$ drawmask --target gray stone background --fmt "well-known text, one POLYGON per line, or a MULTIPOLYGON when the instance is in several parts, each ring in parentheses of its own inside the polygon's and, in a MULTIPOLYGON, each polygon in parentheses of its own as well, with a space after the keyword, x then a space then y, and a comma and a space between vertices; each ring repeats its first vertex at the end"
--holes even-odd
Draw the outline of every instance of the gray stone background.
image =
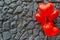
MULTIPOLYGON (((34 16, 34 15, 37 11, 37 7, 38 3, 45 2, 52 2, 54 4, 54 8, 57 8, 59 11, 60 7, 60 0, 0 0, 0 40, 60 40, 60 32, 58 35, 51 37, 46 37, 43 32, 41 28, 41 26, 36 20, 34 16)), ((59 15, 55 20, 55 24, 60 30, 60 13, 59 15)))

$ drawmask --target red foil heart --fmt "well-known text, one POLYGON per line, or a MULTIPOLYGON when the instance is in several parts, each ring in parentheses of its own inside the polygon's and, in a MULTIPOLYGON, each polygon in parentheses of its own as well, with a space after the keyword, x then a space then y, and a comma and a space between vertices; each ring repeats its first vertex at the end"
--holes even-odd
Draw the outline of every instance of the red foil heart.
POLYGON ((38 5, 39 13, 38 11, 35 15, 36 20, 40 23, 42 24, 42 28, 45 34, 45 35, 50 36, 54 36, 58 34, 59 33, 59 29, 53 25, 55 24, 53 23, 54 19, 56 19, 59 13, 59 12, 60 11, 56 10, 53 9, 54 5, 51 3, 44 4, 42 3, 38 5), (48 18, 48 22, 47 20, 48 18))

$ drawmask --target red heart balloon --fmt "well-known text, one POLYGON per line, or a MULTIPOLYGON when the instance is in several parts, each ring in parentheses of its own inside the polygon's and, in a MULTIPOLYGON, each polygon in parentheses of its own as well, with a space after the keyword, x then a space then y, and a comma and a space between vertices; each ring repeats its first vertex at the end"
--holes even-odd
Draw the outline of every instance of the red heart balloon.
POLYGON ((51 3, 44 4, 42 3, 38 5, 38 9, 42 12, 44 13, 44 15, 48 16, 53 10, 54 5, 51 3))
POLYGON ((47 31, 45 31, 45 35, 50 36, 54 36, 58 34, 59 32, 58 28, 57 27, 53 27, 50 31, 45 30, 47 31))
POLYGON ((43 25, 44 24, 46 23, 46 17, 42 14, 44 13, 39 13, 38 11, 35 15, 36 20, 43 25))
POLYGON ((53 23, 50 22, 46 24, 43 26, 43 29, 45 33, 45 35, 50 36, 54 36, 58 34, 59 32, 58 28, 56 27, 54 27, 53 23))
POLYGON ((52 35, 50 36, 54 36, 58 34, 59 33, 59 29, 56 27, 55 26, 52 30, 52 35))
POLYGON ((54 10, 48 17, 49 21, 53 21, 56 17, 57 19, 57 17, 59 13, 59 11, 58 10, 54 10))
POLYGON ((47 32, 51 31, 52 27, 53 29, 54 24, 51 22, 47 22, 49 23, 44 24, 42 27, 45 32, 47 29, 47 32))

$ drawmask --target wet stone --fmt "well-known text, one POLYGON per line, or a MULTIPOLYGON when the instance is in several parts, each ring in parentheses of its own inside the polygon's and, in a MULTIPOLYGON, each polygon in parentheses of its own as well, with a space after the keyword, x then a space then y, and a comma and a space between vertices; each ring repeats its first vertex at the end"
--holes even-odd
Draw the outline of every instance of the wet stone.
POLYGON ((34 36, 38 35, 39 31, 39 29, 35 29, 34 28, 33 33, 34 36))
POLYGON ((4 22, 3 25, 3 29, 8 30, 10 27, 10 22, 8 21, 6 22, 4 22))
POLYGON ((12 0, 12 2, 16 2, 18 0, 12 0))
POLYGON ((15 28, 16 26, 16 21, 12 21, 14 22, 11 22, 11 27, 9 28, 15 28))
POLYGON ((0 20, 3 20, 3 14, 0 14, 0 20))
POLYGON ((0 40, 4 40, 2 38, 2 34, 0 34, 0 40))
POLYGON ((43 1, 41 0, 32 0, 36 2, 39 1, 43 1))
POLYGON ((9 9, 8 12, 8 13, 13 14, 13 9, 9 9))
POLYGON ((60 40, 60 36, 59 34, 56 38, 56 40, 60 40))
POLYGON ((4 6, 2 10, 3 13, 6 13, 8 11, 9 7, 8 6, 4 6))
POLYGON ((7 32, 3 32, 3 38, 4 40, 8 40, 10 38, 10 34, 7 30, 7 32))
POLYGON ((23 3, 21 2, 23 1, 19 0, 15 3, 18 5, 21 5, 23 3))
POLYGON ((45 37, 43 33, 43 32, 40 31, 39 34, 40 38, 44 39, 43 38, 45 37))
POLYGON ((18 20, 18 15, 15 15, 13 18, 15 21, 18 20))
POLYGON ((31 0, 21 0, 24 1, 33 1, 31 0))
POLYGON ((20 12, 24 11, 22 10, 24 9, 20 6, 19 6, 15 9, 14 14, 20 12))
POLYGON ((25 32, 24 33, 20 38, 20 40, 23 40, 28 38, 28 34, 27 31, 25 32))
POLYGON ((28 30, 28 34, 32 34, 34 32, 32 30, 28 30))
POLYGON ((40 40, 40 37, 38 36, 33 40, 40 40))
POLYGON ((9 5, 9 7, 14 8, 17 6, 16 3, 13 3, 9 5))
POLYGON ((14 34, 18 31, 17 30, 16 28, 13 29, 12 30, 11 28, 10 33, 14 34))
POLYGON ((0 27, 0 33, 4 32, 3 31, 2 27, 1 29, 0 27))
POLYGON ((59 29, 60 27, 60 23, 58 23, 54 25, 57 26, 59 29))
POLYGON ((33 40, 34 38, 34 36, 32 34, 30 37, 29 35, 29 40, 33 40))
POLYGON ((0 11, 2 11, 3 7, 0 7, 0 11))
POLYGON ((34 24, 35 23, 31 22, 27 25, 27 29, 33 29, 34 28, 34 24))
POLYGON ((18 32, 15 37, 16 40, 19 40, 20 36, 21 38, 21 33, 18 32))
POLYGON ((11 0, 4 0, 4 2, 7 4, 9 4, 13 1, 11 0))
POLYGON ((47 1, 56 2, 60 2, 60 0, 49 0, 47 1))
POLYGON ((8 14, 4 14, 3 17, 3 19, 4 21, 8 20, 11 16, 11 15, 7 13, 8 14))
POLYGON ((4 4, 4 2, 2 1, 0 1, 0 6, 3 6, 4 4))
POLYGON ((57 19, 57 23, 60 23, 60 18, 58 16, 57 19))

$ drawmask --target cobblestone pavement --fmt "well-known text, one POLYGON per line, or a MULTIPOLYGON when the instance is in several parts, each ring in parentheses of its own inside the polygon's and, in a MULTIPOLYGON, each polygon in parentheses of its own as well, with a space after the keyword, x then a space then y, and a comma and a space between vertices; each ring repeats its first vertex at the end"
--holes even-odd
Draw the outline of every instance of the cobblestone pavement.
MULTIPOLYGON (((52 2, 54 4, 55 8, 59 9, 60 7, 60 0, 0 0, 0 40, 60 40, 60 32, 57 36, 51 37, 46 37, 43 32, 40 25, 36 20, 34 16, 34 15, 37 11, 37 7, 38 3, 45 2, 52 2)), ((59 15, 56 19, 55 21, 55 25, 59 27, 57 28, 60 28, 60 13, 59 15)))

